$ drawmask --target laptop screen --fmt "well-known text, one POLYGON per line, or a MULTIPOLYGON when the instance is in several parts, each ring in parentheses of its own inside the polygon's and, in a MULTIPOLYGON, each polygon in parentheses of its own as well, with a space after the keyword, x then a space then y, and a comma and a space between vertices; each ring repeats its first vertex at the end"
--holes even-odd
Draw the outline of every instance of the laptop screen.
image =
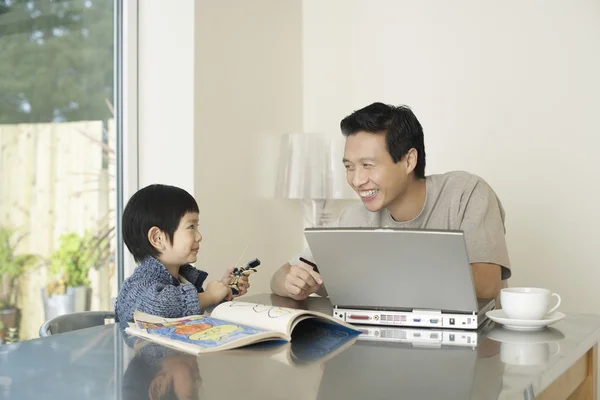
POLYGON ((306 228, 305 234, 310 250, 322 276, 331 301, 337 307, 392 310, 421 309, 466 312, 477 312, 479 308, 474 289, 463 233, 459 231, 449 231, 377 228, 306 228))

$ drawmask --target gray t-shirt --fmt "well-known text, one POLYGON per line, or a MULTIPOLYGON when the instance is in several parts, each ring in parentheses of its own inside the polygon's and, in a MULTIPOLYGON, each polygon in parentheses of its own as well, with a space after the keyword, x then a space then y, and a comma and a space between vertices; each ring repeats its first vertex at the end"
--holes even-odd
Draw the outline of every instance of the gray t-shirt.
MULTIPOLYGON (((377 212, 370 212, 361 204, 354 205, 343 210, 338 218, 330 226, 339 227, 405 228, 418 229, 459 230, 464 232, 468 256, 470 263, 488 263, 500 265, 502 272, 502 281, 511 277, 510 265, 505 238, 505 213, 500 201, 491 187, 481 177, 462 171, 455 171, 442 174, 426 176, 426 197, 424 206, 418 216, 411 220, 403 222, 396 222, 386 208, 377 212)), ((288 262, 292 265, 297 264, 300 256, 314 262, 310 249, 306 248, 288 262)))

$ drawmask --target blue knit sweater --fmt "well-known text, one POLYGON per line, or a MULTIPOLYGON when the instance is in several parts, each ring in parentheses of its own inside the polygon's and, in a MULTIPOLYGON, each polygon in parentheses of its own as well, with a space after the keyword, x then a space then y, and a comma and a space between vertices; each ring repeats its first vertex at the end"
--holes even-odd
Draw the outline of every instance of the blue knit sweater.
POLYGON ((170 274, 164 265, 158 260, 152 257, 148 257, 143 260, 130 277, 125 280, 121 288, 115 304, 115 319, 123 329, 128 326, 128 322, 133 322, 133 314, 137 310, 154 315, 167 318, 175 318, 200 314, 202 309, 197 294, 203 292, 202 286, 208 274, 187 264, 180 267, 179 274, 185 278, 191 284, 182 284, 170 274))

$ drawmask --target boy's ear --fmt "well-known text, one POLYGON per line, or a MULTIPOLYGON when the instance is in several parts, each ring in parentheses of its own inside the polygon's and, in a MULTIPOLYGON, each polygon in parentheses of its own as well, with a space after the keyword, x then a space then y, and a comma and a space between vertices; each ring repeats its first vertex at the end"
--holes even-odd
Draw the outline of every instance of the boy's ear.
POLYGON ((158 227, 154 226, 149 229, 148 234, 148 239, 151 245, 155 248, 160 251, 165 250, 165 234, 158 227))
POLYGON ((165 372, 159 370, 159 372, 150 383, 149 391, 148 392, 151 399, 161 399, 167 392, 167 391, 172 384, 172 379, 169 379, 165 372))

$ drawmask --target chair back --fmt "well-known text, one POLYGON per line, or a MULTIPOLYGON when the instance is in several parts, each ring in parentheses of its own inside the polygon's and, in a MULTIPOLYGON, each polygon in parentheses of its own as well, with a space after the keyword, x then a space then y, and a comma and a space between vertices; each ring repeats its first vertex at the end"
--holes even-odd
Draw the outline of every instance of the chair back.
POLYGON ((114 312, 108 311, 88 311, 86 312, 79 312, 61 315, 45 322, 40 328, 39 332, 39 336, 42 337, 88 328, 105 324, 107 319, 114 319, 115 317, 114 312))

